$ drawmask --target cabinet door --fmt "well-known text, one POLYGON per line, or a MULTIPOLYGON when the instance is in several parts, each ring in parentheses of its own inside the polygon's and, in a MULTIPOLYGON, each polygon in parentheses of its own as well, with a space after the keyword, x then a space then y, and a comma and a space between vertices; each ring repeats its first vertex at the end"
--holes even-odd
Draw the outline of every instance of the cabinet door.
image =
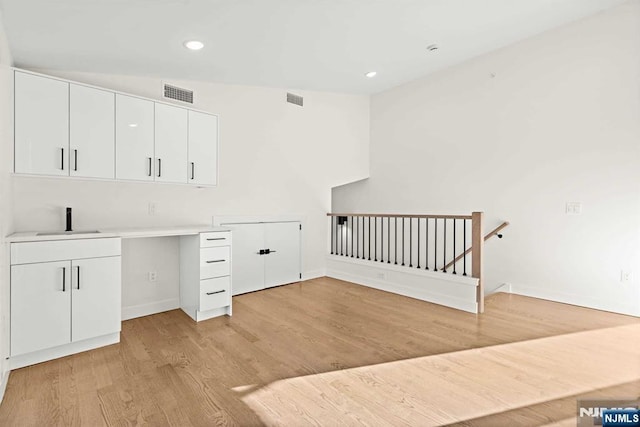
POLYGON ((74 84, 70 84, 70 140, 69 167, 71 176, 102 178, 115 178, 115 93, 74 84))
POLYGON ((15 71, 15 173, 21 173, 51 175, 68 175, 69 127, 69 84, 58 80, 36 76, 15 71))
POLYGON ((296 282, 300 280, 301 265, 300 238, 301 234, 299 222, 282 222, 280 223, 265 223, 265 246, 272 252, 265 256, 265 287, 271 287, 296 282))
POLYGON ((116 94, 116 179, 153 181, 154 135, 154 102, 124 95, 116 94))
POLYGON ((235 224, 231 226, 233 235, 232 254, 232 294, 235 295, 254 291, 264 289, 264 272, 266 255, 258 255, 259 249, 264 249, 264 229, 263 224, 235 224))
POLYGON ((162 182, 187 183, 187 146, 188 124, 188 111, 182 108, 155 103, 155 155, 156 159, 155 170, 155 180, 162 182))
POLYGON ((11 355, 15 356, 70 343, 71 339, 71 321, 70 317, 71 303, 71 263, 67 261, 16 265, 11 267, 11 355))
POLYGON ((189 111, 188 116, 188 171, 189 183, 204 185, 217 185, 217 165, 218 123, 217 116, 193 111, 189 111))
POLYGON ((119 332, 121 328, 121 257, 106 257, 80 260, 73 260, 72 265, 72 302, 71 307, 72 341, 78 341, 107 334, 119 332))

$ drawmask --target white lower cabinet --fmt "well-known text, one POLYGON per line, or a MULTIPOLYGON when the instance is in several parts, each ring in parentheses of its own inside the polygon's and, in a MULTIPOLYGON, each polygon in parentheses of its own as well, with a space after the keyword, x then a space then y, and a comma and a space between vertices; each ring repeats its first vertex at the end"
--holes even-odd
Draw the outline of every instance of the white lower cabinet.
POLYGON ((16 265, 11 267, 11 355, 14 356, 61 345, 71 343, 71 288, 70 283, 71 265, 70 261, 16 265))
POLYGON ((180 265, 180 297, 182 310, 195 320, 200 321, 226 314, 232 315, 232 283, 231 276, 232 254, 232 243, 231 232, 227 231, 201 233, 196 236, 182 236, 180 252, 181 256, 180 265))
POLYGON ((19 243, 11 243, 11 349, 12 367, 15 368, 86 350, 117 341, 121 325, 121 272, 120 239, 111 238, 19 243), (107 337, 102 343, 98 337, 107 337))
POLYGON ((202 280, 200 286, 199 311, 205 311, 231 305, 231 299, 230 276, 228 276, 202 280))
POLYGON ((233 276, 234 278, 233 295, 251 292, 298 281, 301 279, 301 222, 268 222, 266 223, 224 224, 233 230, 234 238, 233 254, 234 260, 233 276))
POLYGON ((121 256, 76 260, 72 261, 72 278, 71 333, 72 341, 79 341, 120 331, 121 325, 121 256))

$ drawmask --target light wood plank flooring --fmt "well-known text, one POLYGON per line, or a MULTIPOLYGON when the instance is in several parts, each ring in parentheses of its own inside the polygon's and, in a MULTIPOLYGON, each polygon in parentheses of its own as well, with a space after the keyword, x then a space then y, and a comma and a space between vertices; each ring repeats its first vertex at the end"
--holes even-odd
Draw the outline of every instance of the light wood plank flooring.
POLYGON ((478 316, 328 278, 324 278, 234 297, 234 317, 214 319, 197 324, 177 310, 124 322, 120 344, 13 371, 0 410, 0 426, 78 425, 87 426, 113 425, 194 426, 227 425, 440 425, 456 423, 463 425, 575 425, 576 399, 587 397, 640 397, 640 319, 507 294, 495 294, 486 300, 486 313, 478 316))

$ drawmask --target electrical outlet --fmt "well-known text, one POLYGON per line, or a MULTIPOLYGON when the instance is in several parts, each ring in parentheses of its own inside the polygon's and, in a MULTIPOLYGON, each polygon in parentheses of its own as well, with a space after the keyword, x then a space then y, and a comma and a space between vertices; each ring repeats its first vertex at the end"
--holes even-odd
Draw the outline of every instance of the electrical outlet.
POLYGON ((150 271, 148 274, 148 280, 151 282, 156 282, 157 278, 157 272, 153 271, 150 271))
POLYGON ((152 216, 156 214, 156 203, 154 202, 149 202, 148 207, 148 214, 152 216))
POLYGON ((631 281, 632 273, 631 271, 623 270, 621 270, 621 274, 620 279, 621 282, 626 283, 631 281))
POLYGON ((580 202, 567 202, 566 205, 566 214, 569 215, 581 215, 582 213, 582 203, 580 202))

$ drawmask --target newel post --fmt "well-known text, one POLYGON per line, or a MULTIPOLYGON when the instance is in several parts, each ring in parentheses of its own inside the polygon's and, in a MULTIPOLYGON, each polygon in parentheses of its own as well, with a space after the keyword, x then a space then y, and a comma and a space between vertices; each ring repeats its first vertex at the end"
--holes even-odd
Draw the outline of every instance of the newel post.
POLYGON ((477 295, 476 297, 478 309, 478 313, 484 313, 484 270, 483 266, 484 232, 484 212, 472 212, 472 277, 478 278, 477 295))

